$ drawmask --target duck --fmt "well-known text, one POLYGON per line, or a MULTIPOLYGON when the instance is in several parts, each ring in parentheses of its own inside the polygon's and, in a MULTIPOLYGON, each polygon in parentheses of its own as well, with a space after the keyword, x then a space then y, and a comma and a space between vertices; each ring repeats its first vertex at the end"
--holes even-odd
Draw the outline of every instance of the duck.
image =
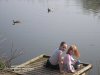
POLYGON ((16 20, 17 21, 13 20, 13 25, 15 25, 15 23, 22 23, 20 21, 16 20))
POLYGON ((48 13, 52 11, 50 10, 52 9, 48 8, 48 13))

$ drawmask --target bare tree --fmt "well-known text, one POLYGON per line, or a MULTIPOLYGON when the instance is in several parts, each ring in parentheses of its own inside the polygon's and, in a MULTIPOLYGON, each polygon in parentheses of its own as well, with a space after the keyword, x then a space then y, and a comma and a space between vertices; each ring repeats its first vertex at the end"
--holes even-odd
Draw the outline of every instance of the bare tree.
POLYGON ((6 55, 4 56, 0 56, 0 60, 2 61, 5 66, 5 67, 10 68, 12 64, 12 61, 16 58, 22 55, 23 53, 23 48, 22 50, 18 49, 14 49, 13 46, 13 42, 12 40, 11 51, 10 49, 11 53, 10 51, 10 56, 6 55))

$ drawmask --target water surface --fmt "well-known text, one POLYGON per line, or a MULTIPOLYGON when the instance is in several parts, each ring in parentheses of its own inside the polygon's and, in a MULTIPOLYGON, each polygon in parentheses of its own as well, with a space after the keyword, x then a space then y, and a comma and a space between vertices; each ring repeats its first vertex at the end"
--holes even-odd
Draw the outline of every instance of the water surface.
POLYGON ((90 73, 93 75, 98 75, 100 74, 97 69, 100 68, 100 66, 98 65, 100 61, 100 54, 99 56, 100 50, 100 1, 98 0, 0 0, 0 54, 7 56, 11 53, 10 52, 12 45, 12 40, 13 42, 13 48, 15 49, 19 49, 19 50, 23 49, 24 53, 23 55, 19 57, 14 60, 14 64, 19 64, 41 54, 45 53, 46 54, 51 55, 55 48, 56 49, 58 47, 61 41, 65 41, 69 44, 67 45, 76 44, 77 44, 79 50, 81 54, 81 56, 80 60, 84 62, 92 63, 94 66, 93 71, 90 73), (21 21, 21 23, 13 25, 13 20, 17 20, 21 21), (48 13, 48 8, 52 9, 50 10, 52 11, 48 13))

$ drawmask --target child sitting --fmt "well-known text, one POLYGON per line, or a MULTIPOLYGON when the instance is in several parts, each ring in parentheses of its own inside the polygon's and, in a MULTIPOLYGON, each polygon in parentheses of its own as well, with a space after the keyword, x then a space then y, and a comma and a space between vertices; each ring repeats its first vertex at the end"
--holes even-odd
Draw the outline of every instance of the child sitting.
POLYGON ((79 61, 76 60, 72 57, 74 56, 78 58, 80 55, 80 54, 76 46, 75 45, 71 45, 66 53, 66 54, 63 61, 64 67, 64 71, 72 73, 75 72, 75 67, 76 69, 78 64, 79 66, 79 61))
POLYGON ((61 43, 58 49, 55 50, 55 51, 47 61, 46 66, 47 67, 54 69, 59 69, 60 71, 61 72, 62 72, 63 64, 62 57, 62 53, 67 49, 67 45, 66 42, 61 42, 61 43))

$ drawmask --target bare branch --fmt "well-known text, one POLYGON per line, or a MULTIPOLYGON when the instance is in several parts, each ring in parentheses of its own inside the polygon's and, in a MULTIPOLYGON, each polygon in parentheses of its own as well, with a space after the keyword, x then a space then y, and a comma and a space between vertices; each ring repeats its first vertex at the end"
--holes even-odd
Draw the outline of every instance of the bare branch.
POLYGON ((12 63, 13 60, 18 57, 22 55, 23 53, 23 48, 22 50, 18 49, 16 49, 14 50, 13 42, 12 40, 11 51, 11 55, 6 57, 6 54, 4 57, 3 54, 0 58, 0 60, 2 60, 6 66, 6 67, 10 68, 8 67, 11 67, 12 63))

